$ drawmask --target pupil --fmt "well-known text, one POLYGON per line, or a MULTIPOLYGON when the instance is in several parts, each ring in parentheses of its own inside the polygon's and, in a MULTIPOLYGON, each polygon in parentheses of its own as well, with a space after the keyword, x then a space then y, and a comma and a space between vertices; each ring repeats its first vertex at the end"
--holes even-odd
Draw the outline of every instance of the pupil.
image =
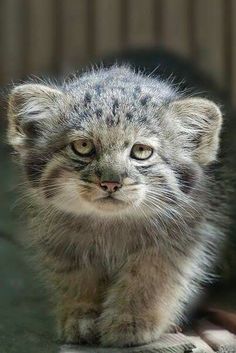
POLYGON ((139 147, 139 151, 142 152, 143 152, 144 148, 143 147, 139 147))
POLYGON ((83 142, 82 145, 82 147, 87 147, 87 143, 85 142, 83 142))

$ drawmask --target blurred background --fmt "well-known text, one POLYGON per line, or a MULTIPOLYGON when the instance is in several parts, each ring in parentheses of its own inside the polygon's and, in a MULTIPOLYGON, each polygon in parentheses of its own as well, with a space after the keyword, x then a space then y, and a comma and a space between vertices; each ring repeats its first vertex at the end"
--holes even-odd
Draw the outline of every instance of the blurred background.
POLYGON ((213 79, 216 84, 230 95, 232 102, 236 101, 236 1, 232 0, 39 0, 0 0, 0 43, 1 47, 0 64, 0 84, 7 84, 13 80, 20 79, 29 75, 61 74, 86 66, 108 55, 121 53, 125 50, 133 48, 164 48, 181 56, 188 59, 213 79))
MULTIPOLYGON (((53 352, 56 348, 51 339, 53 324, 48 312, 48 305, 44 289, 36 279, 25 259, 24 252, 17 239, 24 231, 18 220, 20 211, 17 207, 17 187, 19 183, 18 171, 11 161, 9 148, 5 143, 7 93, 13 84, 32 76, 58 78, 76 71, 82 71, 94 64, 118 62, 130 62, 134 67, 145 68, 147 72, 159 73, 163 70, 166 77, 173 76, 176 83, 188 84, 204 95, 213 97, 222 105, 226 118, 224 144, 230 158, 230 175, 235 175, 236 128, 236 0, 0 0, 0 84, 1 90, 0 107, 1 111, 0 128, 0 351, 4 353, 39 352, 53 352)), ((220 294, 216 300, 223 301, 225 306, 236 307, 235 293, 236 279, 236 212, 235 199, 233 196, 231 202, 232 223, 221 271, 222 279, 212 291, 220 294)))

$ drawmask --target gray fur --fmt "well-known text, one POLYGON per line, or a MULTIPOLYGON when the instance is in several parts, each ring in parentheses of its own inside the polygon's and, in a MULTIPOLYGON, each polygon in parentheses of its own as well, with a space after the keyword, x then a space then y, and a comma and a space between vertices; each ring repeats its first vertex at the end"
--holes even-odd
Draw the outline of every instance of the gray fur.
POLYGON ((204 99, 186 97, 168 83, 138 74, 125 67, 114 67, 87 73, 57 87, 35 84, 25 84, 13 89, 9 102, 9 141, 19 154, 27 185, 26 190, 32 210, 29 214, 29 236, 27 240, 35 249, 48 282, 53 287, 59 315, 68 317, 60 325, 60 335, 67 341, 89 341, 98 334, 103 345, 128 345, 145 343, 157 338, 172 325, 182 320, 186 303, 191 304, 202 283, 207 279, 218 254, 224 231, 225 218, 221 200, 214 177, 208 177, 208 168, 216 160, 222 119, 219 108, 213 103, 204 99), (90 331, 83 330, 88 324, 75 325, 78 320, 89 320, 80 313, 74 322, 75 312, 67 311, 64 301, 66 292, 70 303, 80 302, 81 284, 79 280, 85 271, 91 279, 101 280, 105 287, 95 320, 89 317, 92 321, 90 331), (106 193, 99 186, 99 179, 111 178, 111 174, 119 177, 123 184, 111 202, 97 200, 106 193), (69 144, 82 136, 93 140, 97 154, 92 158, 75 155, 69 144), (130 152, 135 142, 150 146, 155 150, 149 159, 140 161, 131 158, 130 152), (69 280, 72 273, 74 277, 73 284, 69 280), (124 313, 131 315, 124 320, 124 313), (138 311, 146 308, 142 315, 138 311), (113 321, 120 320, 119 325, 113 321))

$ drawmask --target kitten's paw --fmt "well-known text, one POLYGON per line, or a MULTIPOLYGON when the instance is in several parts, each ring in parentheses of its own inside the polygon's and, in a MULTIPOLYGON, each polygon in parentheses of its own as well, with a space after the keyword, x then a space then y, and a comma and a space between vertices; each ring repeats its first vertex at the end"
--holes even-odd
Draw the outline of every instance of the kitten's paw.
POLYGON ((140 345, 148 343, 157 340, 162 332, 158 326, 153 322, 153 318, 150 318, 150 322, 148 318, 140 317, 135 317, 128 313, 122 314, 115 313, 115 312, 108 314, 104 312, 101 317, 99 323, 100 341, 103 346, 115 346, 119 347, 140 345))
POLYGON ((97 342, 97 338, 98 336, 96 327, 96 323, 98 314, 95 310, 85 313, 81 312, 80 308, 76 308, 72 313, 72 311, 67 314, 63 321, 60 325, 59 330, 59 335, 62 341, 66 343, 70 343, 77 344, 87 343, 92 344, 97 342))
POLYGON ((96 342, 97 338, 96 327, 95 320, 92 318, 83 318, 79 319, 75 317, 69 317, 64 327, 64 332, 63 337, 65 342, 68 343, 77 343, 75 344, 89 343, 91 344, 96 342))

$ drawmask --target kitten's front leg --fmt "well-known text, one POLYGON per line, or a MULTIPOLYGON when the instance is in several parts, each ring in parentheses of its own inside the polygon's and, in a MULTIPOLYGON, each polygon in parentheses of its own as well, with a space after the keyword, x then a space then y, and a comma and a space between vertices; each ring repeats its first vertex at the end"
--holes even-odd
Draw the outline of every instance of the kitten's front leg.
POLYGON ((143 344, 153 341, 159 338, 162 333, 169 328, 176 316, 178 308, 178 302, 182 293, 182 289, 178 282, 177 274, 174 269, 167 260, 157 253, 157 249, 152 249, 143 254, 131 256, 119 274, 117 279, 108 291, 107 297, 104 304, 103 311, 99 320, 99 328, 101 339, 101 343, 105 346, 127 346, 143 344))
POLYGON ((94 303, 82 302, 71 302, 69 303, 61 303, 58 309, 58 325, 59 337, 63 342, 76 344, 87 343, 91 344, 96 342, 98 337, 96 327, 96 321, 99 314, 99 309, 94 303))
POLYGON ((71 343, 94 343, 97 339, 96 321, 101 311, 101 304, 100 302, 102 287, 98 271, 91 269, 84 269, 58 275, 54 279, 54 284, 56 281, 57 307, 57 312, 56 312, 58 324, 58 331, 60 339, 64 342, 71 343))

